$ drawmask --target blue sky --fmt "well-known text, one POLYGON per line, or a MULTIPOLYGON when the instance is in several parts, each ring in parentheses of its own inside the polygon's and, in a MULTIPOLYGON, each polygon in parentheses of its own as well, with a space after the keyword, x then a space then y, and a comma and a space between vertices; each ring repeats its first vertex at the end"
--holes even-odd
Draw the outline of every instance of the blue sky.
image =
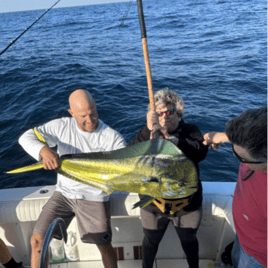
MULTIPOLYGON (((46 9, 50 8, 57 0, 45 0, 47 1, 41 0, 0 0, 0 13, 5 12, 23 11, 25 10, 46 9)), ((125 2, 130 0, 61 0, 54 8, 64 7, 75 6, 84 5, 99 4, 115 2, 125 2)))

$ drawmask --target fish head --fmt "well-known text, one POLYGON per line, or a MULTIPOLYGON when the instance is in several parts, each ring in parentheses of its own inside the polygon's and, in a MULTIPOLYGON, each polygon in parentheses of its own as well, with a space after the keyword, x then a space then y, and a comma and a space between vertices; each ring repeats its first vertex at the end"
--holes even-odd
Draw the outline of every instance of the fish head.
MULTIPOLYGON (((192 161, 187 158, 184 154, 172 155, 160 154, 143 157, 140 161, 140 165, 138 169, 143 171, 140 177, 141 182, 140 186, 139 193, 151 196, 155 198, 168 198, 172 199, 179 198, 183 198, 191 195, 197 191, 198 185, 198 180, 197 171, 195 166, 192 161)), ((135 180, 139 179, 136 176, 135 180)))
POLYGON ((198 190, 198 174, 195 166, 192 161, 185 157, 181 157, 176 161, 170 162, 170 165, 166 167, 162 170, 162 174, 160 179, 161 181, 161 196, 159 197, 172 199, 175 198, 183 198, 191 195, 198 190))
POLYGON ((146 195, 152 196, 153 197, 157 197, 161 195, 161 177, 157 176, 148 176, 143 179, 143 182, 141 186, 140 187, 140 193, 146 195))

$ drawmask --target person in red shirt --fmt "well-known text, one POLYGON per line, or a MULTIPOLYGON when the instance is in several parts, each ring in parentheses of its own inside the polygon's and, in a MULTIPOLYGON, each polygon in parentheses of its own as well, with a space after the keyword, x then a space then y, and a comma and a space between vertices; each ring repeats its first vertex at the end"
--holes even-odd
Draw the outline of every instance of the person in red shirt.
POLYGON ((234 268, 256 268, 267 267, 267 107, 257 109, 244 111, 240 116, 234 118, 227 123, 225 133, 210 132, 204 135, 204 144, 209 146, 218 148, 220 143, 231 142, 234 156, 241 162, 239 169, 238 179, 233 199, 233 203, 232 207, 234 223, 237 236, 232 251, 232 260, 234 268))

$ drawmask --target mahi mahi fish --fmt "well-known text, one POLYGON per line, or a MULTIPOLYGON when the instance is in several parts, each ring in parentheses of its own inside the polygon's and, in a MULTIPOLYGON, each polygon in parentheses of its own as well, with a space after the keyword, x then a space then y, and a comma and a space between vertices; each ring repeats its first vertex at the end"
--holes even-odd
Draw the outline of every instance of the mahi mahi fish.
MULTIPOLYGON (((112 151, 74 154, 68 155, 62 155, 59 160, 60 166, 56 172, 76 181, 95 187, 104 191, 108 194, 118 191, 133 192, 148 196, 147 200, 143 202, 139 202, 138 206, 144 207, 157 198, 171 199, 188 197, 197 191, 198 185, 197 171, 195 166, 192 161, 188 159, 184 153, 169 141, 162 139, 153 139, 128 147, 112 151)), ((43 168, 43 163, 39 162, 34 164, 7 172, 8 173, 17 173, 39 169, 43 168)), ((45 142, 44 138, 35 129, 35 132, 40 141, 45 142)), ((134 207, 138 207, 135 203, 134 207)))

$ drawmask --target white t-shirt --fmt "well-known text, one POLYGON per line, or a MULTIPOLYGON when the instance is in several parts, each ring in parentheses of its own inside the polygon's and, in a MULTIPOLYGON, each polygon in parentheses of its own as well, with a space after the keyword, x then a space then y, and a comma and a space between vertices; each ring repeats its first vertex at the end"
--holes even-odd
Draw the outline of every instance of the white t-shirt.
MULTIPOLYGON (((49 147, 53 147, 57 146, 57 151, 59 155, 95 152, 108 151, 119 149, 125 147, 125 142, 123 138, 119 133, 108 126, 100 120, 97 129, 91 133, 80 130, 74 117, 65 117, 67 118, 56 119, 36 128, 37 131, 40 132, 46 141, 49 147)), ((66 197, 72 199, 83 199, 91 201, 98 201, 100 202, 109 200, 109 196, 104 191, 88 185, 77 182, 58 173, 57 179, 56 190, 62 193, 66 197)), ((32 129, 30 129, 23 134, 19 139, 20 144, 26 152, 38 161, 40 161, 40 150, 44 147, 43 143, 39 141, 32 129)))

